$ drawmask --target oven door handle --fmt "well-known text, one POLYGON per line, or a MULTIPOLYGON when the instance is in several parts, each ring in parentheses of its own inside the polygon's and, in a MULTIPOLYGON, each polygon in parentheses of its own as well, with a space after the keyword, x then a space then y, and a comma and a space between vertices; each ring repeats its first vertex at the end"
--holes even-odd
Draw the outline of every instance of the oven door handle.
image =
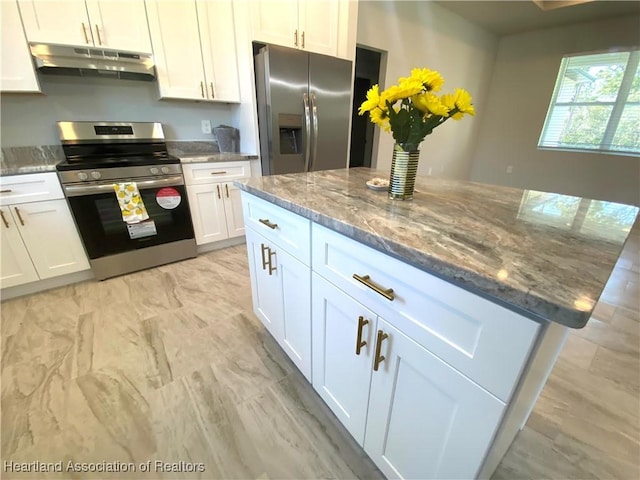
MULTIPOLYGON (((67 185, 63 186, 66 197, 70 197, 106 193, 110 191, 115 193, 113 187, 114 183, 126 183, 124 182, 114 182, 110 183, 106 183, 86 185, 67 185)), ((175 186, 184 185, 184 181, 182 175, 177 175, 175 176, 167 177, 160 179, 147 180, 135 182, 139 190, 165 186, 175 186)))

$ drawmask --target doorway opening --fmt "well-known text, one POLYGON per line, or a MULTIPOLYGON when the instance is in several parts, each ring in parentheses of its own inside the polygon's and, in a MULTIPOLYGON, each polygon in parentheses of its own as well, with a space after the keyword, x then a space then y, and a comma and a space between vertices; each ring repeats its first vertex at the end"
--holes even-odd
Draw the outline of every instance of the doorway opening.
POLYGON ((369 121, 368 115, 358 116, 359 105, 365 100, 367 91, 375 84, 379 84, 381 60, 382 56, 381 52, 362 47, 356 47, 356 53, 354 83, 353 89, 354 93, 352 109, 352 123, 350 147, 350 156, 349 167, 371 167, 374 138, 374 124, 369 121))

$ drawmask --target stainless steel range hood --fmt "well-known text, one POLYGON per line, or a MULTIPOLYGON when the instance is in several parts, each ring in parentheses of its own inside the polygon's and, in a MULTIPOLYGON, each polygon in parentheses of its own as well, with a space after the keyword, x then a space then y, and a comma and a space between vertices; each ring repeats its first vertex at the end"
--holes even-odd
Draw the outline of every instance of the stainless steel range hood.
POLYGON ((30 44, 31 53, 35 58, 36 67, 41 73, 63 75, 83 76, 152 81, 155 76, 153 59, 150 54, 125 51, 110 50, 99 48, 41 44, 30 44))

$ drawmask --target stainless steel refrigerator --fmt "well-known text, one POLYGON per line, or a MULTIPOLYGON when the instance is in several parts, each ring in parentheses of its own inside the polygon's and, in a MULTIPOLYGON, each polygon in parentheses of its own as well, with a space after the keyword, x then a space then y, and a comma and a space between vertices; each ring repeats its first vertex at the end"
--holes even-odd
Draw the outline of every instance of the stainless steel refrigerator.
POLYGON ((255 55, 255 66, 262 173, 268 175, 343 168, 348 166, 349 121, 351 113, 352 63, 347 60, 268 44, 255 55))

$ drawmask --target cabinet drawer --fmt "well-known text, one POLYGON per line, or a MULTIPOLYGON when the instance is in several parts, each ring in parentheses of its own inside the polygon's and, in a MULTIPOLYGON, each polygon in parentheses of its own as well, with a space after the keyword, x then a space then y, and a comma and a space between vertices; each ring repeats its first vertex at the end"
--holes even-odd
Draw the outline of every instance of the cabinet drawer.
POLYGON ((218 162, 214 163, 206 163, 184 164, 182 166, 186 185, 206 184, 207 183, 220 182, 249 177, 251 176, 250 167, 250 162, 218 162))
POLYGON ((245 224, 279 246, 306 265, 310 266, 311 228, 310 220, 242 191, 242 197, 243 213, 245 224))
POLYGON ((0 177, 0 205, 4 206, 12 204, 65 198, 55 172, 48 172, 46 173, 39 173, 8 176, 0 177))
POLYGON ((312 231, 312 269, 379 315, 412 339, 504 401, 509 398, 541 325, 524 317, 416 268, 314 223, 312 231), (390 301, 382 295, 386 289, 392 289, 390 301), (354 274, 358 275, 371 285, 367 286, 354 278, 354 274), (379 293, 370 287, 379 287, 379 293))

